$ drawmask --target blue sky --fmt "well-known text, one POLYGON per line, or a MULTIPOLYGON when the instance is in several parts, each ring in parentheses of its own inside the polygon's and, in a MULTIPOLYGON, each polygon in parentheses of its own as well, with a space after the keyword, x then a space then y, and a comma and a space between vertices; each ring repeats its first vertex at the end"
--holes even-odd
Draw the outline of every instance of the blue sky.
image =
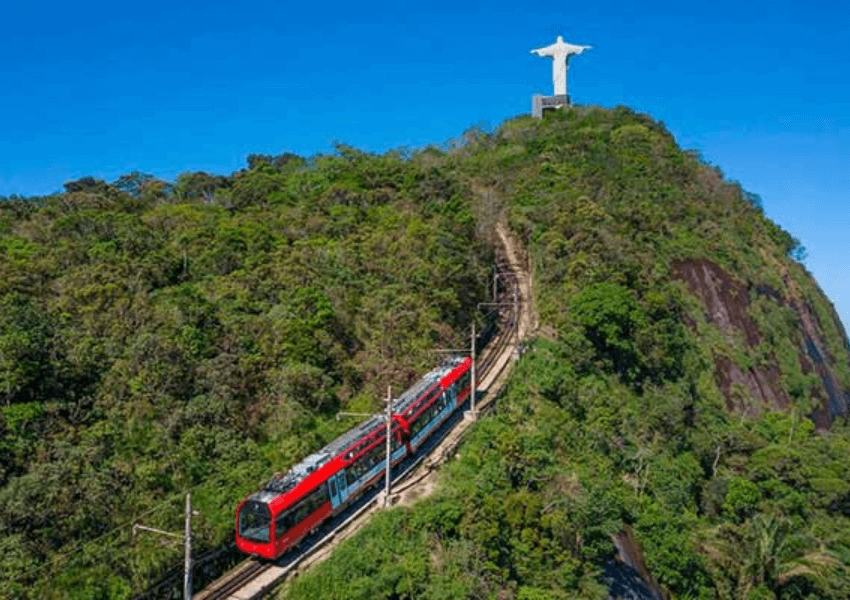
POLYGON ((34 0, 0 0, 0 195, 35 195, 61 191, 63 182, 91 174, 109 181, 136 169, 172 181, 180 172, 202 170, 226 175, 244 166, 247 154, 291 151, 303 155, 329 151, 336 140, 371 151, 442 143, 472 125, 496 126, 506 118, 529 112, 532 93, 551 93, 551 62, 528 51, 552 43, 559 33, 569 42, 595 47, 571 61, 569 91, 575 103, 610 106, 625 104, 665 122, 683 147, 696 149, 744 187, 762 197, 767 214, 802 241, 809 254, 806 263, 837 308, 845 324, 850 324, 850 257, 845 244, 850 228, 850 81, 850 11, 845 3, 820 1, 619 2, 442 2, 236 2, 219 0, 145 3, 45 2, 34 0))

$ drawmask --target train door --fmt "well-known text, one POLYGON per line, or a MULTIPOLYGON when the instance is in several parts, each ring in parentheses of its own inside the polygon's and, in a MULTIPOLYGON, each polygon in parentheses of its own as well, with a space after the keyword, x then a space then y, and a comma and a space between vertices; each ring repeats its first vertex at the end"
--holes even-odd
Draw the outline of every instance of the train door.
POLYGON ((341 470, 341 471, 329 479, 328 487, 332 508, 335 508, 343 502, 346 496, 345 491, 346 484, 345 481, 345 470, 341 470))
POLYGON ((456 382, 448 387, 445 392, 448 396, 449 400, 449 404, 453 406, 456 404, 457 398, 457 389, 458 383, 456 382))

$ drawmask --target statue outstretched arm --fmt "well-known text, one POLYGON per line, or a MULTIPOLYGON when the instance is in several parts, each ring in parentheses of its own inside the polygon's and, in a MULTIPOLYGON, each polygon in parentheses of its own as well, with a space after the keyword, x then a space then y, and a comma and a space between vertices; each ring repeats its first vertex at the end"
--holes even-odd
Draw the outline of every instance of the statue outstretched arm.
POLYGON ((569 45, 569 53, 578 55, 587 50, 592 49, 592 46, 569 45))
POLYGON ((545 56, 555 56, 555 51, 554 46, 550 46, 531 50, 530 52, 542 57, 545 56))

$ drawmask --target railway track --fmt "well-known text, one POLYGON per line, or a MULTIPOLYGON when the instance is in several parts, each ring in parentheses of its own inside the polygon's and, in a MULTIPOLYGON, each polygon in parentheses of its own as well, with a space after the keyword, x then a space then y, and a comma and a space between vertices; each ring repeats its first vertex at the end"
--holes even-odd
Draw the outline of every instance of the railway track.
MULTIPOLYGON (((363 516, 375 508, 384 494, 372 491, 365 494, 351 507, 303 542, 301 546, 273 562, 247 559, 202 591, 193 595, 194 600, 257 600, 264 598, 293 572, 324 558, 338 541, 352 534, 368 521, 363 516)), ((522 270, 503 229, 500 233, 506 252, 497 262, 502 288, 500 303, 514 308, 505 312, 500 311, 495 333, 486 345, 477 362, 476 413, 491 410, 495 399, 505 380, 509 365, 518 354, 520 341, 530 324, 527 317, 523 323, 523 306, 528 302, 529 288, 526 275, 522 270), (521 285, 520 277, 525 277, 526 285, 521 285)), ((465 436, 475 416, 459 410, 432 438, 416 455, 401 463, 392 477, 394 497, 416 487, 453 454, 465 436)))
MULTIPOLYGON (((215 588, 210 590, 212 592, 205 598, 227 598, 236 593, 267 570, 271 565, 257 561, 245 560, 237 567, 216 583, 215 588)), ((204 592, 193 595, 196 599, 203 596, 204 592)))

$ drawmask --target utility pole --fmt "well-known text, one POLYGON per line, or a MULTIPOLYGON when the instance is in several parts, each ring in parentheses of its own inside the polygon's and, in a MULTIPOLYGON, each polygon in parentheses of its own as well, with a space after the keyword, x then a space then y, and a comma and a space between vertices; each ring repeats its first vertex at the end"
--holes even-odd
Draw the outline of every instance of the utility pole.
POLYGON ((477 417, 475 406, 476 394, 476 334, 475 323, 473 319, 472 328, 471 351, 471 380, 470 403, 470 415, 474 421, 477 417))
POLYGON ((183 535, 173 533, 137 524, 133 524, 133 538, 137 535, 138 531, 147 531, 170 537, 181 538, 184 540, 185 553, 184 568, 184 600, 191 600, 192 596, 192 570, 191 547, 191 517, 193 513, 191 506, 191 493, 187 493, 186 500, 185 526, 183 535))
POLYGON ((386 421, 387 425, 386 432, 386 459, 385 490, 384 507, 386 508, 389 504, 391 489, 391 464, 392 442, 392 424, 393 410, 392 403, 391 386, 388 384, 387 401, 387 410, 386 421))
POLYGON ((184 535, 185 541, 184 578, 184 600, 191 600, 192 594, 192 569, 191 546, 191 517, 192 513, 191 504, 191 493, 187 493, 185 509, 185 531, 184 535))

